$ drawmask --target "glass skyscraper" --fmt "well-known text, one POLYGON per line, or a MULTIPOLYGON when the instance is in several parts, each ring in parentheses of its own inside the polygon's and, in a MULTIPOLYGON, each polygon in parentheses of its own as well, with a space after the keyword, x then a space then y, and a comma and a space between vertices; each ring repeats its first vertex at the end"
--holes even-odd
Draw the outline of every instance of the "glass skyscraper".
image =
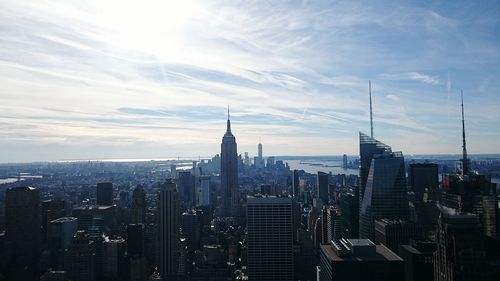
POLYGON ((390 147, 366 135, 360 133, 360 141, 361 163, 362 169, 360 169, 362 196, 360 208, 360 238, 374 239, 374 221, 381 218, 396 219, 407 219, 409 214, 406 185, 404 158, 402 152, 392 152, 390 147), (367 158, 371 158, 369 165, 367 158))

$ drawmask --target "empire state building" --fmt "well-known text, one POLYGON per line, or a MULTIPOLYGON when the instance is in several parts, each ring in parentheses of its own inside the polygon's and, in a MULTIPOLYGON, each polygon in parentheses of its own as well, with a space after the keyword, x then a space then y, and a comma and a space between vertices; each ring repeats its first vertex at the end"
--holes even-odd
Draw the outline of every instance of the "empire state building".
POLYGON ((227 129, 222 139, 221 148, 221 183, 223 200, 222 210, 224 215, 230 217, 237 217, 239 210, 239 196, 238 173, 238 166, 237 147, 236 140, 231 131, 230 117, 228 108, 227 129))

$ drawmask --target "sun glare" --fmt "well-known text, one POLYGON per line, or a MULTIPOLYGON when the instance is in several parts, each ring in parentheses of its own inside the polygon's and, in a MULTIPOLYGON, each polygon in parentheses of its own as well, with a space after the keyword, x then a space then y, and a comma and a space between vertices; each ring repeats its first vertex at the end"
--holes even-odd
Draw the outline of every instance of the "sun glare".
POLYGON ((185 27, 189 20, 199 16, 199 8, 190 1, 113 1, 104 5, 99 4, 100 9, 98 19, 99 23, 107 30, 106 38, 111 44, 116 45, 121 48, 131 49, 148 52, 163 56, 168 56, 175 55, 183 46, 183 41, 188 35, 185 31, 185 27))

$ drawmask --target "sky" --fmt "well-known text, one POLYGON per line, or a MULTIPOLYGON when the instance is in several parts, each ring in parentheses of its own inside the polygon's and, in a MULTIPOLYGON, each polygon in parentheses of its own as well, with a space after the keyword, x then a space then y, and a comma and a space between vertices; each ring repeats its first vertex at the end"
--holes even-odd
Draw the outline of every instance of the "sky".
POLYGON ((464 93, 468 153, 500 153, 500 1, 171 1, 38 1, 2 0, 0 6, 0 162, 48 161, 78 159, 205 157, 220 153, 220 142, 225 130, 228 104, 231 111, 232 130, 237 140, 239 153, 257 154, 257 142, 262 141, 265 155, 355 155, 359 153, 358 132, 370 133, 368 81, 372 83, 374 137, 405 154, 436 154, 461 153, 461 127, 460 90, 464 93))

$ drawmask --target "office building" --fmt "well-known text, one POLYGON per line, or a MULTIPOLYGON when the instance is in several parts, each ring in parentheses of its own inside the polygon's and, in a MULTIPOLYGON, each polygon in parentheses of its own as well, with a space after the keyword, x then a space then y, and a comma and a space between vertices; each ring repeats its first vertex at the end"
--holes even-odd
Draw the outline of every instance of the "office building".
POLYGON ((100 232, 109 233, 113 233, 116 229, 117 225, 116 218, 116 211, 117 207, 114 205, 104 205, 102 206, 96 205, 92 206, 79 206, 73 208, 71 216, 77 218, 78 224, 78 230, 84 230, 90 232, 92 227, 100 232))
POLYGON ((403 261, 400 257, 383 245, 376 245, 368 239, 340 239, 342 240, 333 241, 325 245, 320 245, 320 281, 399 281, 404 280, 404 265, 403 261))
POLYGON ((391 152, 391 147, 367 135, 360 132, 359 134, 360 152, 360 163, 359 174, 360 180, 359 193, 360 207, 361 209, 362 202, 365 192, 366 185, 373 157, 375 154, 382 155, 380 154, 391 152))
POLYGON ((193 252, 199 248, 200 242, 200 224, 198 216, 194 211, 189 211, 183 213, 181 217, 181 221, 182 237, 186 239, 186 245, 189 252, 193 252))
POLYGON ((365 238, 374 240, 374 224, 375 220, 384 218, 391 219, 402 219, 407 220, 409 215, 405 170, 404 159, 401 152, 392 152, 389 147, 381 154, 374 154, 371 161, 360 211, 360 238, 365 238))
POLYGON ((198 206, 209 206, 211 202, 211 195, 210 180, 210 176, 208 175, 202 175, 199 177, 198 192, 198 206))
POLYGON ((47 240, 50 252, 50 264, 53 269, 62 270, 64 267, 64 252, 68 247, 71 241, 77 230, 77 219, 73 217, 63 217, 58 219, 54 220, 49 223, 48 234, 48 238, 47 240))
POLYGON ((47 238, 49 223, 54 220, 65 216, 65 201, 60 199, 54 199, 50 200, 46 200, 41 203, 41 213, 42 217, 41 221, 42 233, 42 242, 45 243, 47 242, 47 238))
POLYGON ((292 187, 293 197, 298 199, 299 201, 300 197, 300 188, 299 171, 297 170, 293 170, 292 175, 292 187))
POLYGON ((188 171, 182 171, 178 172, 178 180, 177 185, 180 198, 181 202, 188 208, 194 206, 196 202, 195 203, 196 198, 195 187, 195 177, 188 171))
POLYGON ((180 213, 179 202, 179 197, 176 184, 171 181, 166 181, 159 186, 158 201, 158 219, 159 259, 159 268, 160 274, 164 280, 177 279, 178 261, 179 225, 180 227, 179 220, 180 213))
POLYGON ((106 280, 126 280, 128 276, 126 270, 126 266, 125 251, 126 253, 125 240, 122 238, 106 239, 103 244, 103 275, 106 280))
POLYGON ((97 187, 96 196, 97 199, 96 204, 100 206, 106 206, 113 205, 113 186, 111 182, 100 182, 102 183, 97 183, 97 187))
POLYGON ((227 129, 222 139, 221 148, 221 172, 220 176, 221 178, 222 200, 222 207, 223 215, 229 217, 237 217, 239 214, 239 194, 238 171, 238 164, 237 145, 236 140, 231 131, 231 127, 229 113, 228 109, 227 129))
POLYGON ((146 266, 146 259, 144 249, 144 224, 129 224, 127 227, 127 253, 129 265, 129 276, 131 281, 138 281, 145 280, 147 275, 146 266))
POLYGON ((344 154, 342 160, 342 167, 343 169, 347 169, 348 167, 348 159, 346 154, 344 154))
POLYGON ((402 220, 397 219, 391 220, 384 218, 382 219, 375 220, 375 244, 383 244, 387 247, 394 252, 398 252, 399 246, 407 244, 412 240, 423 240, 423 231, 421 226, 414 223, 402 220))
POLYGON ((320 198, 323 203, 324 204, 328 204, 329 200, 328 199, 329 179, 329 175, 326 173, 318 171, 317 174, 317 181, 316 198, 320 198))
POLYGON ((293 246, 292 213, 292 199, 287 197, 267 197, 263 198, 247 197, 247 258, 248 280, 257 281, 264 280, 268 281, 273 280, 289 281, 293 280, 293 246))
POLYGON ((38 189, 26 186, 7 189, 5 193, 5 238, 12 248, 12 263, 7 274, 8 279, 15 280, 32 280, 36 271, 36 265, 38 257, 40 239, 40 197, 38 189))
POLYGON ((97 280, 96 277, 95 244, 90 238, 88 234, 83 231, 79 230, 72 239, 64 255, 64 270, 68 279, 74 281, 92 281, 97 280))
POLYGON ((355 189, 343 194, 340 200, 341 225, 340 229, 341 237, 344 238, 359 238, 359 201, 358 196, 357 187, 355 189))
POLYGON ((433 256, 436 249, 436 244, 432 242, 412 242, 411 245, 399 245, 399 256, 404 260, 405 268, 405 281, 434 280, 434 271, 433 256))
POLYGON ((438 172, 438 165, 429 163, 421 163, 417 164, 410 164, 409 167, 408 174, 410 190, 414 192, 416 201, 422 201, 424 193, 429 193, 434 192, 438 189, 439 185, 438 172))
POLYGON ((437 249, 434 255, 434 281, 453 281, 457 280, 466 281, 479 281, 486 280, 486 268, 484 242, 482 230, 480 222, 476 215, 468 213, 457 213, 447 208, 443 208, 439 219, 439 223, 437 235, 437 249))
POLYGON ((137 185, 132 194, 131 215, 131 219, 132 223, 145 223, 146 217, 146 194, 142 186, 141 185, 137 185))

